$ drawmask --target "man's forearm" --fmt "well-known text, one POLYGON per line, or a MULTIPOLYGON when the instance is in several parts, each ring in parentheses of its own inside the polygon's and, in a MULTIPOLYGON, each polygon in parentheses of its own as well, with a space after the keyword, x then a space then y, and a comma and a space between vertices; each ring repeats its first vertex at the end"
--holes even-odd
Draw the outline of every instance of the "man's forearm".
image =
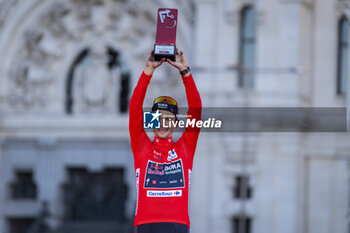
POLYGON ((184 84, 187 98, 189 108, 200 108, 202 107, 200 95, 197 88, 192 76, 190 72, 189 72, 184 75, 182 75, 182 79, 184 84))
POLYGON ((149 76, 152 76, 154 71, 154 68, 152 67, 148 67, 146 66, 144 70, 144 73, 149 76))

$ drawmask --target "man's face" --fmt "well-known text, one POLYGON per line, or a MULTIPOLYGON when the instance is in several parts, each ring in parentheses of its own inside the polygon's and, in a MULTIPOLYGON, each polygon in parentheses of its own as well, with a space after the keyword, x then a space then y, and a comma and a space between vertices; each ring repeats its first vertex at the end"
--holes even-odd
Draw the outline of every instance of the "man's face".
POLYGON ((172 112, 165 110, 159 110, 161 114, 161 127, 158 129, 153 129, 154 135, 159 138, 166 138, 171 137, 173 133, 175 128, 173 124, 176 120, 175 116, 172 112))

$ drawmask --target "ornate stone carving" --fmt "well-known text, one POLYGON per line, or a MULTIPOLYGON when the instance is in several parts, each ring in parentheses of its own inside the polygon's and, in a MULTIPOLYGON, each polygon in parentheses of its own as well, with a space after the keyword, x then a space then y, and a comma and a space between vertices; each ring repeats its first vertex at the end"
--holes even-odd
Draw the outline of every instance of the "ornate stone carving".
POLYGON ((59 37, 67 33, 67 30, 63 21, 63 17, 67 15, 70 11, 69 4, 65 1, 57 1, 59 2, 54 2, 50 7, 49 11, 43 16, 42 25, 47 28, 49 29, 49 30, 53 35, 54 36, 59 37))
MULTIPOLYGON (((56 79, 57 72, 56 68, 58 63, 63 62, 64 55, 70 53, 66 49, 70 43, 78 43, 84 41, 90 43, 92 37, 96 41, 107 41, 111 39, 118 42, 119 46, 123 48, 133 48, 128 50, 129 55, 135 59, 144 59, 151 49, 154 42, 157 16, 154 12, 154 2, 150 0, 146 3, 135 0, 56 0, 51 3, 44 12, 35 19, 25 31, 23 38, 22 45, 18 48, 15 56, 11 58, 12 66, 7 70, 10 80, 8 95, 9 106, 20 109, 45 111, 45 106, 49 106, 49 101, 55 98, 49 96, 54 94, 51 87, 56 79)), ((88 112, 105 111, 114 113, 117 106, 116 102, 117 90, 107 89, 113 86, 119 77, 120 69, 108 70, 106 63, 107 54, 94 45, 86 61, 87 67, 80 67, 81 71, 76 71, 81 91, 73 94, 80 93, 80 104, 78 112, 88 112)), ((185 1, 181 1, 186 5, 185 1)))
POLYGON ((127 0, 125 7, 125 11, 129 14, 133 16, 136 16, 138 14, 141 7, 140 4, 138 4, 137 0, 127 0))
POLYGON ((123 6, 124 3, 121 1, 114 0, 108 7, 108 14, 111 19, 111 20, 113 23, 113 25, 117 25, 113 22, 115 22, 120 19, 120 18, 122 14, 121 8, 122 10, 123 6))
POLYGON ((107 66, 108 61, 106 48, 100 44, 95 44, 90 53, 76 68, 74 75, 74 92, 75 106, 74 113, 101 112, 105 112, 112 113, 116 112, 117 101, 115 97, 116 96, 116 78, 107 66))
POLYGON ((77 16, 81 19, 85 20, 91 17, 91 0, 72 0, 75 6, 74 7, 77 13, 77 16))
POLYGON ((39 30, 29 30, 24 33, 23 48, 19 50, 19 56, 15 62, 13 62, 9 70, 9 76, 12 81, 11 90, 8 98, 12 106, 16 108, 39 109, 45 106, 48 98, 46 93, 48 85, 53 79, 53 75, 50 71, 51 58, 53 55, 42 46, 41 43, 43 39, 43 32, 39 30))
POLYGON ((196 13, 195 2, 192 0, 180 0, 179 2, 181 11, 183 15, 184 15, 186 20, 187 20, 189 24, 193 26, 195 22, 195 17, 196 13))
POLYGON ((40 43, 42 40, 43 36, 43 32, 41 32, 37 30, 29 30, 25 32, 24 37, 24 51, 23 58, 29 60, 34 63, 42 64, 46 61, 47 55, 43 48, 41 47, 40 43))
POLYGON ((8 15, 11 10, 19 1, 20 0, 14 0, 8 1, 10 0, 5 0, 0 2, 0 33, 2 30, 2 28, 6 21, 8 15))
POLYGON ((115 31, 115 39, 119 41, 123 41, 133 48, 133 49, 128 52, 133 56, 138 58, 142 57, 150 51, 154 42, 156 26, 156 14, 153 15, 151 11, 143 9, 138 5, 135 5, 135 1, 131 0, 126 4, 120 19, 122 26, 115 31))
POLYGON ((47 98, 46 89, 48 85, 48 80, 46 75, 43 70, 39 69, 36 67, 32 67, 28 64, 23 63, 21 64, 15 64, 11 66, 10 70, 9 75, 12 81, 12 85, 11 90, 12 90, 9 94, 8 99, 11 106, 16 109, 24 109, 22 108, 31 109, 37 109, 45 107, 47 102, 47 98))

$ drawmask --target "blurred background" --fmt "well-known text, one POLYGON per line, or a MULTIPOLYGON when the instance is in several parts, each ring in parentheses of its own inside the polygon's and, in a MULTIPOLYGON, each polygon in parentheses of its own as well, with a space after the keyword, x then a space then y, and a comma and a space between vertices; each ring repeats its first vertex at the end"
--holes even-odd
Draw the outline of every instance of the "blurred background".
MULTIPOLYGON (((136 201, 135 175, 128 131, 128 102, 155 41, 157 10, 162 7, 177 8, 179 12, 177 35, 177 46, 186 54, 205 107, 349 107, 349 36, 350 0, 72 0, 0 0, 0 233, 131 233, 136 201)), ((350 133, 262 133, 203 133, 199 137, 192 176, 190 204, 191 233, 350 233, 350 133)), ((160 95, 169 95, 178 100, 180 106, 186 106, 185 90, 178 72, 165 63, 155 72, 143 106, 150 107, 153 99, 160 95)), ((167 206, 156 206, 168 212, 167 206)))

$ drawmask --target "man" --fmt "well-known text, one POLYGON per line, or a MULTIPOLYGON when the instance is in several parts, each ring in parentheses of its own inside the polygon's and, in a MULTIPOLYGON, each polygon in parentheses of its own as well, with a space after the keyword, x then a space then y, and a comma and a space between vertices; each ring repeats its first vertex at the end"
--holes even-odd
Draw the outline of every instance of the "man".
MULTIPOLYGON (((172 124, 165 126, 161 120, 161 129, 153 129, 154 137, 153 143, 149 138, 143 128, 143 113, 142 108, 146 92, 152 76, 155 69, 161 65, 165 60, 164 58, 158 62, 154 60, 153 53, 146 63, 146 66, 136 86, 130 101, 130 108, 129 129, 134 160, 137 192, 137 197, 136 210, 134 224, 134 233, 185 233, 189 232, 190 224, 188 213, 188 198, 193 159, 199 133, 199 129, 193 128, 186 128, 179 140, 175 143, 172 139, 174 128, 172 124)), ((187 115, 190 120, 200 120, 201 114, 201 99, 191 74, 183 52, 177 50, 176 58, 174 62, 168 59, 166 61, 171 65, 179 70, 185 87, 189 108, 187 115)), ((178 108, 176 100, 168 96, 162 96, 154 99, 152 110, 161 112, 161 119, 165 119, 168 122, 177 120, 176 115, 178 112, 178 108)))

